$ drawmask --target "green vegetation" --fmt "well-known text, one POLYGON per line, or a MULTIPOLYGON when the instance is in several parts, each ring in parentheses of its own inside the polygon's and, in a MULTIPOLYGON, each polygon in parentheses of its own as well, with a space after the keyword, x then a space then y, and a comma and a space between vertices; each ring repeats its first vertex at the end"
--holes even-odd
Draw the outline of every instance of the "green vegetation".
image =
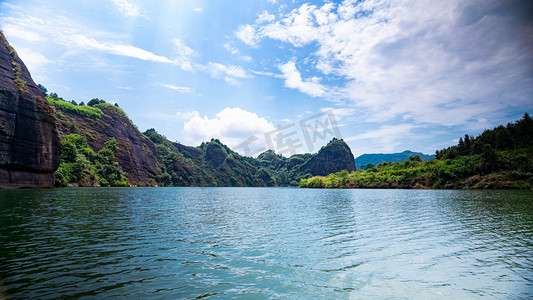
POLYGON ((259 167, 257 164, 253 165, 255 159, 251 158, 243 157, 229 149, 218 140, 214 139, 207 143, 203 143, 198 147, 190 147, 171 142, 163 136, 159 134, 153 129, 149 129, 144 134, 156 145, 160 174, 157 179, 164 186, 245 186, 273 184, 272 179, 265 175, 265 173, 256 174, 259 167), (266 180, 265 184, 262 183, 266 180))
POLYGON ((56 182, 56 186, 61 187, 67 186, 70 183, 74 183, 80 186, 129 186, 128 181, 115 158, 115 153, 117 148, 117 144, 114 138, 106 142, 100 151, 96 153, 87 143, 84 137, 77 134, 70 134, 62 137, 63 146, 60 165, 55 174, 56 182))
POLYGON ((168 141, 165 137, 159 134, 152 128, 143 133, 156 145, 160 174, 157 179, 164 186, 298 186, 299 179, 312 176, 305 171, 305 165, 314 155, 310 154, 294 155, 289 158, 284 157, 269 150, 259 155, 257 159, 240 155, 232 150, 217 139, 213 139, 209 142, 203 143, 198 147, 190 147, 168 141))
POLYGON ((47 101, 57 110, 61 110, 65 111, 84 117, 95 119, 99 119, 102 117, 103 113, 101 109, 97 107, 83 106, 79 106, 74 104, 70 102, 65 101, 57 96, 57 94, 53 93, 45 96, 47 101))
POLYGON ((483 189, 498 188, 529 189, 533 187, 533 119, 526 113, 522 119, 514 123, 509 123, 506 127, 500 126, 492 130, 486 130, 478 137, 472 138, 467 135, 459 140, 459 144, 436 152, 437 159, 425 162, 418 156, 413 156, 403 162, 383 162, 374 167, 369 165, 367 170, 359 170, 350 174, 346 172, 341 172, 322 177, 318 176, 300 180, 300 187, 307 188, 472 188, 483 189))
POLYGON ((116 104, 107 103, 106 101, 101 99, 95 98, 89 101, 86 106, 83 101, 78 104, 75 100, 67 101, 60 97, 55 93, 48 94, 48 90, 42 85, 38 83, 38 86, 45 96, 46 100, 57 110, 61 110, 69 112, 78 115, 82 117, 91 118, 96 120, 100 119, 104 115, 103 110, 107 109, 111 109, 117 112, 122 116, 129 120, 129 118, 125 112, 116 104))
MULTIPOLYGON (((110 109, 114 110, 120 114, 120 115, 129 120, 129 118, 125 112, 116 104, 112 104, 103 102, 95 105, 92 108, 100 109, 101 110, 110 109)), ((90 106, 89 106, 85 108, 91 108, 90 106)))
POLYGON ((462 156, 476 154, 481 154, 489 149, 484 149, 485 146, 490 146, 494 151, 503 150, 509 150, 533 146, 533 121, 529 114, 525 113, 522 119, 513 123, 509 123, 505 126, 501 125, 491 130, 485 130, 482 134, 477 137, 471 137, 467 134, 459 139, 458 145, 446 148, 436 152, 436 159, 453 159, 462 156))

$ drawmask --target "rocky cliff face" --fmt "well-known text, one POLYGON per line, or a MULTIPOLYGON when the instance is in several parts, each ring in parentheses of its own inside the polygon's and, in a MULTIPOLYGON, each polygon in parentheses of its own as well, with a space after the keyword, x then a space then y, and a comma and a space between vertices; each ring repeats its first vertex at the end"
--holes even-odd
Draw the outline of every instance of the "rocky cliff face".
POLYGON ((312 158, 301 167, 306 172, 315 175, 324 176, 344 170, 351 172, 356 170, 354 157, 348 145, 342 140, 334 140, 324 147, 312 158))
POLYGON ((117 142, 116 158, 120 166, 128 179, 130 184, 134 186, 153 186, 157 185, 156 176, 158 176, 156 150, 154 144, 141 133, 123 113, 120 109, 116 108, 112 105, 107 105, 97 106, 103 113, 101 117, 97 119, 80 115, 70 112, 64 110, 58 109, 58 116, 60 123, 59 129, 61 136, 74 133, 83 136, 92 149, 97 151, 110 139, 115 138, 117 142))
POLYGON ((0 188, 41 188, 54 186, 54 172, 59 165, 61 144, 57 128, 57 121, 53 109, 44 98, 41 92, 32 79, 28 70, 15 51, 7 42, 0 31, 0 188))

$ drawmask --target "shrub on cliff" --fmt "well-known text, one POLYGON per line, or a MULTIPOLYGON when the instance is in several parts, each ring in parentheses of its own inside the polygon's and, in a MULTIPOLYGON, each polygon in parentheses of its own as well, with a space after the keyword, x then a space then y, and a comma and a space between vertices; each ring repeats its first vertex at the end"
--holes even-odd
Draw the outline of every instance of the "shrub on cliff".
POLYGON ((96 185, 107 186, 127 186, 129 184, 115 158, 115 153, 117 146, 114 138, 105 143, 101 150, 97 153, 88 145, 84 137, 77 134, 70 134, 62 137, 64 147, 62 149, 60 165, 55 174, 56 182, 56 186, 63 187, 69 184, 76 184, 80 186, 92 186, 96 185))

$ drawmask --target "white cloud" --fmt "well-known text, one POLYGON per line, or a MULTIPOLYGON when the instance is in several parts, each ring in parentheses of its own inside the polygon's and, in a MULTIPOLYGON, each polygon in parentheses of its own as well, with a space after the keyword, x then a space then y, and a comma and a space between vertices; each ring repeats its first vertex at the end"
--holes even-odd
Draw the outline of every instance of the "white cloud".
POLYGON ((193 69, 191 61, 193 57, 198 55, 194 50, 187 46, 180 40, 175 38, 173 41, 175 48, 177 57, 174 61, 184 70, 190 71, 193 69))
POLYGON ((251 25, 240 25, 235 33, 236 36, 243 42, 248 45, 253 47, 257 47, 257 44, 260 39, 261 38, 256 35, 255 29, 256 28, 251 25))
POLYGON ((199 13, 203 12, 203 8, 201 7, 196 7, 198 8, 194 8, 193 10, 198 13, 199 13))
POLYGON ((247 139, 253 136, 260 138, 266 132, 274 130, 275 126, 264 118, 260 117, 255 113, 239 108, 230 108, 228 107, 216 114, 214 118, 202 117, 199 112, 195 111, 182 113, 178 113, 179 118, 188 119, 184 125, 184 132, 188 141, 194 144, 199 144, 204 141, 208 141, 212 138, 217 138, 230 147, 234 147, 242 143, 247 139))
POLYGON ((238 49, 233 46, 233 42, 229 42, 225 44, 224 43, 224 48, 229 52, 234 55, 238 55, 240 59, 241 59, 247 62, 251 62, 253 60, 251 56, 245 55, 241 55, 241 53, 238 49))
POLYGON ((2 24, 3 26, 2 30, 7 34, 11 36, 16 36, 16 37, 27 41, 34 42, 41 42, 45 40, 45 39, 34 32, 26 29, 15 24, 5 23, 7 24, 2 24))
POLYGON ((115 5, 120 12, 125 16, 130 17, 135 17, 144 16, 141 12, 140 8, 135 4, 127 0, 111 0, 115 5))
POLYGON ((71 40, 69 41, 72 42, 77 46, 85 49, 98 50, 112 54, 122 56, 130 57, 148 61, 163 63, 173 63, 175 62, 166 57, 158 55, 140 48, 131 45, 115 43, 111 42, 103 41, 99 41, 95 39, 82 34, 75 34, 70 36, 71 40))
POLYGON ((17 17, 6 17, 2 19, 0 24, 7 36, 11 36, 31 42, 39 42, 45 40, 50 43, 54 43, 62 46, 66 48, 65 56, 71 53, 78 54, 82 52, 99 52, 134 58, 142 60, 168 64, 172 64, 180 66, 183 70, 192 71, 192 58, 198 55, 197 53, 180 40, 175 38, 171 42, 173 43, 176 57, 170 58, 151 52, 127 43, 123 41, 124 36, 105 31, 101 31, 86 27, 67 17, 59 15, 52 18, 41 18, 20 15, 17 17))
POLYGON ((243 79, 248 78, 254 77, 248 74, 247 74, 245 70, 238 66, 221 64, 219 63, 209 62, 207 67, 207 71, 210 72, 213 77, 218 78, 223 78, 229 84, 239 86, 242 84, 237 78, 243 79))
POLYGON ((46 76, 46 69, 43 67, 50 61, 41 54, 31 49, 27 48, 16 48, 17 53, 26 66, 31 72, 33 79, 37 82, 41 82, 46 76))
POLYGON ((157 83, 157 85, 170 89, 171 89, 183 94, 190 94, 194 93, 194 89, 193 89, 189 87, 175 86, 177 85, 162 83, 157 83))
POLYGON ((263 11, 262 13, 258 15, 258 17, 256 21, 256 23, 270 22, 274 20, 275 20, 275 16, 270 14, 266 11, 263 11))
POLYGON ((340 120, 345 117, 351 116, 355 114, 357 109, 344 107, 339 108, 325 107, 326 108, 322 108, 321 111, 327 113, 331 113, 334 115, 335 119, 340 120))
POLYGON ((320 79, 316 77, 309 79, 303 80, 300 73, 297 69, 294 61, 290 61, 285 64, 279 65, 278 67, 282 73, 281 77, 285 79, 285 86, 291 88, 299 89, 300 91, 313 97, 320 97, 324 95, 326 88, 319 83, 320 79))
MULTIPOLYGON (((364 1, 345 1, 338 4, 327 2, 321 6, 304 4, 290 12, 270 20, 261 14, 253 24, 239 26, 236 36, 247 45, 257 48, 262 40, 268 38, 287 43, 297 48, 310 45, 315 46, 313 70, 328 76, 332 75, 346 79, 343 88, 338 89, 340 98, 365 113, 361 115, 373 121, 401 117, 411 122, 447 125, 468 124, 481 116, 494 118, 510 105, 528 107, 532 94, 533 54, 529 45, 533 44, 531 20, 523 10, 524 1, 475 0, 471 1, 368 0, 364 1)), ((327 88, 316 80, 303 80, 295 67, 296 61, 281 66, 286 85, 316 97, 328 97, 327 88)))
POLYGON ((241 78, 250 78, 251 76, 247 74, 245 70, 240 67, 231 65, 222 65, 224 64, 210 62, 209 65, 214 69, 212 70, 216 73, 222 73, 232 77, 241 78))
POLYGON ((227 42, 229 43, 224 44, 224 48, 229 52, 234 55, 239 55, 240 53, 240 51, 231 45, 231 43, 227 42))
POLYGON ((62 16, 56 16, 52 19, 46 18, 40 18, 29 16, 21 16, 19 17, 8 17, 2 19, 2 26, 6 35, 13 36, 32 42, 32 41, 45 40, 66 47, 68 51, 75 52, 96 50, 101 52, 144 60, 162 63, 177 64, 181 63, 178 56, 178 61, 153 53, 132 45, 122 42, 119 37, 107 32, 90 29, 69 18, 62 16))

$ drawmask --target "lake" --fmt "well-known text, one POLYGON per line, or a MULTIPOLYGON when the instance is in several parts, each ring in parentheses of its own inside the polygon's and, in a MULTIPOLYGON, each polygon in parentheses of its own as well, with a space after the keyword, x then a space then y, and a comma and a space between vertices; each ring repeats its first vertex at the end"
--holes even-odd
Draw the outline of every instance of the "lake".
POLYGON ((0 297, 52 299, 61 297, 74 298, 231 298, 262 299, 266 298, 391 299, 469 299, 473 298, 516 299, 533 297, 533 191, 387 190, 323 190, 288 188, 79 188, 69 189, 0 191, 0 283, 0 297))

